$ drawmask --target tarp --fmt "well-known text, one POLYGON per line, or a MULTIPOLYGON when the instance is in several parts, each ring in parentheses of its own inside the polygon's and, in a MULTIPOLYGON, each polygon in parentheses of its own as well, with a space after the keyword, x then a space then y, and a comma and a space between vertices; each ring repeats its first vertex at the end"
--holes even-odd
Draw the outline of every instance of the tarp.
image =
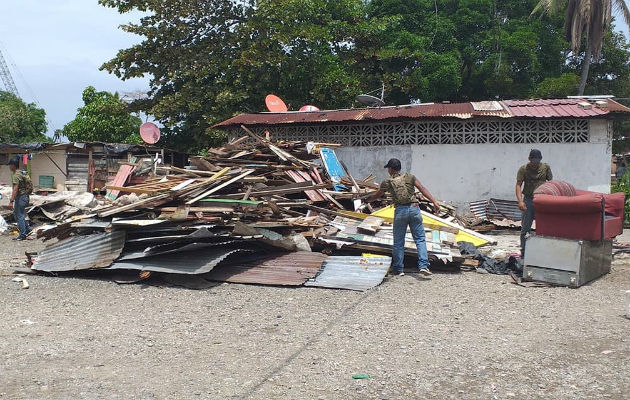
POLYGON ((50 144, 39 142, 33 143, 20 144, 6 143, 0 143, 0 152, 3 153, 19 152, 24 150, 29 151, 38 151, 42 150, 50 144))

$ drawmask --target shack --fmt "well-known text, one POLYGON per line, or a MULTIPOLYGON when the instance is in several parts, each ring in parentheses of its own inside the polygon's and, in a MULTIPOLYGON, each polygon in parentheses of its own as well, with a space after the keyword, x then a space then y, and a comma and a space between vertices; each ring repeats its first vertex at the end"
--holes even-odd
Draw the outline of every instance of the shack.
POLYGON ((592 191, 610 192, 610 162, 612 154, 612 119, 630 117, 630 109, 611 99, 597 100, 567 98, 563 99, 488 101, 460 103, 434 103, 374 108, 274 113, 266 112, 241 114, 214 126, 228 132, 230 137, 242 136, 241 124, 262 135, 268 130, 274 139, 340 143, 342 147, 336 150, 338 157, 344 161, 352 174, 359 179, 374 173, 379 181, 387 176, 383 166, 389 158, 396 157, 402 161, 403 169, 417 175, 438 198, 463 208, 471 201, 492 198, 513 199, 517 167, 526 162, 530 149, 537 148, 543 152, 543 161, 550 164, 555 178, 573 183, 576 187, 592 191))
POLYGON ((86 191, 102 187, 115 176, 121 164, 140 158, 159 158, 163 164, 184 167, 187 163, 188 155, 170 150, 153 146, 101 143, 84 143, 75 142, 71 143, 44 143, 10 144, 0 143, 0 183, 9 184, 11 179, 11 173, 7 164, 11 157, 19 156, 21 161, 21 167, 29 172, 36 191, 59 191, 63 190, 86 191))

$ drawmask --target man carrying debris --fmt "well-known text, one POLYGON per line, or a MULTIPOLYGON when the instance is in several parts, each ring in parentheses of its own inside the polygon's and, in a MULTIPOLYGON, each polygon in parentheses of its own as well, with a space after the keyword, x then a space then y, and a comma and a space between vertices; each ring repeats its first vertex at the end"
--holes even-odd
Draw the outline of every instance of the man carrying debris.
POLYGON ((523 211, 522 218, 520 241, 521 247, 521 252, 524 257, 525 250, 525 237, 530 232, 532 224, 535 218, 533 204, 533 198, 534 192, 540 185, 549 180, 552 180, 552 173, 549 165, 541 162, 542 158, 542 153, 537 149, 531 149, 529 156, 529 163, 520 167, 517 173, 517 179, 515 191, 519 209, 523 211))
POLYGON ((366 201, 371 202, 381 197, 385 192, 389 192, 393 199, 395 210, 393 229, 393 259, 392 264, 394 273, 400 276, 404 275, 403 267, 406 231, 409 226, 417 248, 418 256, 418 266, 420 273, 426 276, 432 275, 429 269, 429 263, 423 221, 415 191, 416 187, 434 206, 435 212, 439 214, 440 208, 437 202, 429 192, 414 175, 407 173, 401 174, 401 161, 392 157, 383 168, 387 168, 390 177, 382 182, 378 191, 366 201))
POLYGON ((30 178, 19 170, 19 159, 14 158, 9 161, 9 167, 12 173, 12 181, 13 189, 10 201, 9 207, 13 209, 13 213, 19 229, 19 235, 12 240, 25 240, 30 231, 28 224, 25 218, 26 207, 29 205, 29 196, 33 190, 33 186, 30 178))

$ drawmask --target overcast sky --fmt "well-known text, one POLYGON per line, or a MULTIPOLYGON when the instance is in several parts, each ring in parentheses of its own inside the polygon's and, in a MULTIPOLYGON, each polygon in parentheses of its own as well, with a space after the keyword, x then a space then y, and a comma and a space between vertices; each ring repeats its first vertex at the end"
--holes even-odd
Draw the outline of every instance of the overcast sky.
MULTIPOLYGON (((140 37, 127 34, 118 29, 119 25, 140 19, 138 13, 120 15, 115 10, 99 6, 96 0, 0 0, 0 43, 21 96, 28 102, 37 100, 46 111, 49 122, 49 134, 74 118, 77 108, 82 105, 81 94, 84 88, 90 84, 100 90, 117 91, 121 94, 148 89, 148 79, 122 81, 106 72, 97 70, 103 63, 114 57, 118 50, 140 42, 140 37)), ((624 25, 624 31, 627 36, 627 29, 624 25)))
MULTIPOLYGON (((0 45, 7 60, 14 79, 22 98, 29 102, 37 100, 46 111, 49 122, 49 132, 52 133, 74 118, 77 108, 82 105, 81 95, 84 88, 91 85, 100 90, 116 91, 122 93, 148 89, 148 80, 141 79, 122 81, 115 76, 97 69, 106 61, 114 57, 119 49, 128 47, 140 41, 138 36, 128 34, 118 29, 119 25, 139 19, 139 14, 120 14, 115 10, 99 6, 96 0, 0 0, 0 45)), ((4 88, 0 82, 0 90, 4 88)))

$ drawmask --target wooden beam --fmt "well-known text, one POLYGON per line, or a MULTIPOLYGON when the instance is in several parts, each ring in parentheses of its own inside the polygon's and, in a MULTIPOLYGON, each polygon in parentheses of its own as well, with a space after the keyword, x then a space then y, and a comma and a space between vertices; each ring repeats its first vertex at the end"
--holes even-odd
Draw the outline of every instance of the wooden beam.
POLYGON ((200 200, 233 183, 234 183, 248 175, 254 172, 256 170, 247 170, 241 174, 227 181, 222 184, 215 187, 188 201, 185 203, 189 205, 194 203, 200 200))

